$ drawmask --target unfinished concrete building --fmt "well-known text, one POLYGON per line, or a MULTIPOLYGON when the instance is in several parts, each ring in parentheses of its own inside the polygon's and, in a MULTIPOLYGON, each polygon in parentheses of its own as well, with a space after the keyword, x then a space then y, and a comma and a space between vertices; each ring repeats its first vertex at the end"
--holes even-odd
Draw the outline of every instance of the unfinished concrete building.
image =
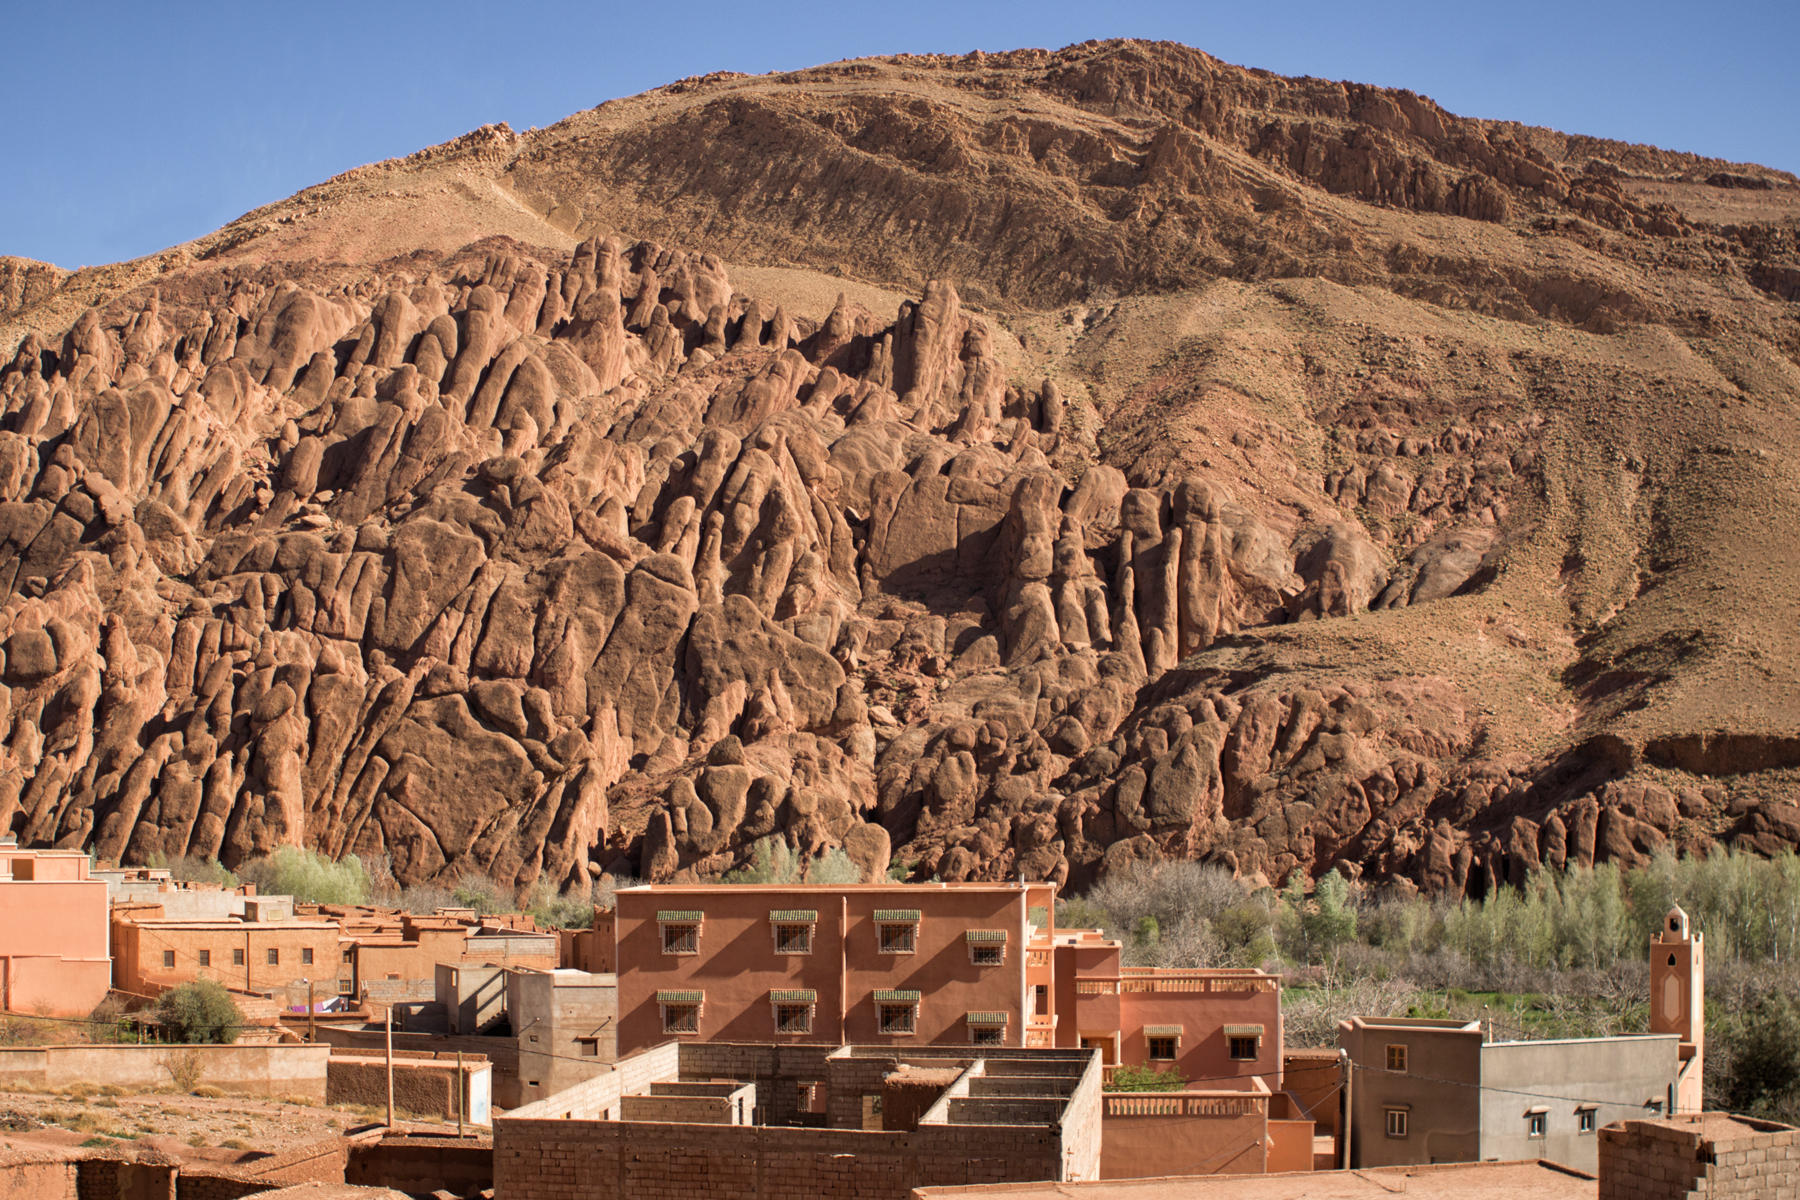
POLYGON ((1099 1178, 1101 1143, 1101 1065, 1092 1051, 863 1046, 786 1046, 713 1042, 667 1043, 621 1060, 613 1070, 495 1120, 495 1194, 508 1200, 744 1200, 902 1200, 916 1187, 1023 1181, 1079 1181, 1099 1178))

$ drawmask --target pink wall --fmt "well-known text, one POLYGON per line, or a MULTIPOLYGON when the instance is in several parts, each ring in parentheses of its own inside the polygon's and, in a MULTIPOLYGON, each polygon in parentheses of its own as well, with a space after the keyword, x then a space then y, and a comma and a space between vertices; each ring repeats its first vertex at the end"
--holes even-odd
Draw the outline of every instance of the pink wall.
POLYGON ((60 877, 56 880, 0 880, 0 964, 4 969, 0 1006, 12 1011, 62 1016, 85 1016, 104 998, 110 981, 111 968, 106 884, 101 880, 86 880, 86 857, 41 859, 32 866, 53 865, 45 872, 60 877))

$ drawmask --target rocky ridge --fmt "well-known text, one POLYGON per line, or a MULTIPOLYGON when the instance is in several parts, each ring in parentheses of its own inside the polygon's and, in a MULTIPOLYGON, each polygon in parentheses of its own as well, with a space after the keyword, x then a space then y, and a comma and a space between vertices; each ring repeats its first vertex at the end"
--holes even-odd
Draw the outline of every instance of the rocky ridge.
POLYGON ((1800 485, 1776 447, 1800 444, 1789 402, 1800 379, 1790 292, 1800 192, 1779 172, 1451 116, 1416 95, 1241 71, 1184 48, 1113 42, 1058 52, 846 63, 789 76, 690 80, 522 136, 496 126, 400 161, 358 169, 153 260, 71 275, 7 259, 0 311, 20 337, 0 388, 0 808, 20 838, 124 859, 216 853, 228 864, 288 842, 388 858, 408 882, 475 867, 523 884, 625 869, 658 879, 723 871, 771 835, 809 855, 841 845, 869 876, 1083 879, 1142 857, 1204 856, 1271 880, 1340 867, 1436 891, 1481 890, 1534 868, 1731 844, 1768 851, 1800 841, 1791 780, 1800 763, 1800 666, 1785 514, 1800 485))

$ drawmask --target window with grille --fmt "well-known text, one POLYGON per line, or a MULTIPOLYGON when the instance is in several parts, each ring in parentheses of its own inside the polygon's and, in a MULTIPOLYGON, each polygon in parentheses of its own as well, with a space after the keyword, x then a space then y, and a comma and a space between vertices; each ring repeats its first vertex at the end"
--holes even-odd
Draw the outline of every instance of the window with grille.
POLYGON ((775 951, 781 954, 810 954, 813 926, 804 924, 776 924, 774 928, 775 951))
POLYGON ((234 966, 241 966, 245 965, 245 951, 241 948, 234 948, 232 952, 232 961, 234 966))
POLYGON ((903 1035, 915 1033, 916 1025, 916 1003, 881 1003, 879 1007, 879 1031, 885 1035, 903 1035))
POLYGON ((162 963, 165 968, 173 968, 175 965, 175 952, 172 950, 166 950, 162 952, 162 963))
POLYGON ((778 1034, 809 1034, 812 1029, 813 1006, 805 1003, 781 1003, 774 1006, 775 1029, 778 1034))
POLYGON ((210 950, 204 949, 198 951, 198 964, 202 967, 209 967, 211 964, 210 950))
POLYGON ((696 954, 698 950, 698 924, 682 923, 680 924, 666 924, 662 926, 663 950, 665 954, 696 954))
POLYGON ((279 965, 280 958, 278 948, 269 948, 267 951, 267 961, 268 965, 279 965))
POLYGON ((1002 1045, 1004 1041, 1004 1026, 991 1025, 993 1026, 973 1026, 970 1030, 970 1043, 976 1045, 1002 1045))
POLYGON ((1390 1108, 1385 1111, 1385 1129, 1387 1137, 1396 1138, 1404 1138, 1408 1136, 1409 1114, 1406 1109, 1390 1108))
POLYGON ((677 1034, 698 1032, 699 1005, 691 1003, 664 1003, 663 1008, 663 1032, 677 1034))
POLYGON ((1386 1067, 1389 1072, 1406 1072, 1408 1059, 1407 1046, 1403 1044, 1388 1044, 1386 1048, 1386 1067))
POLYGON ((301 955, 301 961, 303 965, 313 964, 314 960, 314 950, 311 948, 302 948, 301 955))
POLYGON ((1231 1059, 1239 1061, 1253 1060, 1257 1058, 1259 1050, 1258 1039, 1252 1036, 1233 1036, 1228 1039, 1229 1054, 1231 1059))
POLYGON ((881 953, 890 954, 908 954, 916 952, 916 923, 886 923, 879 926, 879 948, 881 953))

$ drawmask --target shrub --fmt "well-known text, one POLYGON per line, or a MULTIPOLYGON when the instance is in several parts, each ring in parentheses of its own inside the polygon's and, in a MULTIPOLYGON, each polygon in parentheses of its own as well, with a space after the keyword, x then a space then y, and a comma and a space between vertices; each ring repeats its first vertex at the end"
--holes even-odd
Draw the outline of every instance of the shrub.
POLYGON ((457 906, 473 909, 477 915, 488 915, 517 912, 518 908, 514 897, 490 877, 472 872, 462 874, 452 889, 452 899, 457 906))
POLYGON ((198 1044, 232 1043, 237 1039, 242 1023, 242 1014, 229 992, 215 980, 199 979, 165 991, 158 999, 155 1008, 156 1020, 177 1042, 198 1044))
POLYGON ((1105 1088, 1110 1091, 1135 1092, 1158 1092, 1181 1091, 1186 1087, 1187 1081, 1174 1067, 1161 1070, 1147 1066, 1124 1065, 1117 1067, 1105 1088))
POLYGON ((335 861, 318 852, 284 845, 267 857, 249 860, 239 867, 238 873, 244 882, 254 884, 260 893, 272 895, 290 895, 298 902, 337 904, 366 904, 371 898, 371 880, 361 861, 354 854, 335 861))
POLYGON ((196 1049, 186 1048, 166 1052, 162 1059, 162 1065, 169 1073, 175 1090, 182 1092, 194 1092, 204 1074, 205 1064, 203 1055, 196 1049))

